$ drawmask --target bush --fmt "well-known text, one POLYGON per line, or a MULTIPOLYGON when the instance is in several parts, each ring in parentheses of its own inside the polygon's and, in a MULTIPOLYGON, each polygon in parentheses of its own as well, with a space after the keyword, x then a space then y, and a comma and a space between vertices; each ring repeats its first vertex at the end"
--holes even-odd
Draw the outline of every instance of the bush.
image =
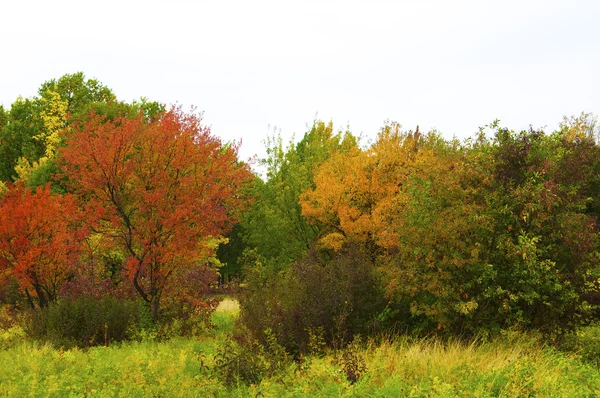
POLYGON ((263 378, 281 376, 290 363, 289 359, 284 347, 279 344, 272 330, 268 329, 264 331, 265 343, 261 344, 246 334, 238 334, 236 341, 228 338, 219 350, 215 356, 214 374, 227 386, 231 386, 242 383, 247 385, 252 384, 259 384, 263 378))
POLYGON ((346 379, 352 384, 356 383, 367 371, 366 362, 362 354, 363 348, 361 345, 362 341, 359 334, 350 345, 348 345, 342 352, 338 360, 346 379))
POLYGON ((0 349, 6 349, 25 339, 26 334, 18 319, 17 314, 15 314, 11 305, 5 304, 0 304, 0 349))
POLYGON ((329 261, 326 257, 327 253, 312 251, 303 259, 291 265, 288 269, 278 273, 269 269, 255 267, 246 270, 247 287, 240 296, 240 321, 256 339, 265 345, 266 339, 264 331, 268 329, 276 336, 278 343, 285 347, 287 352, 297 356, 313 350, 315 343, 315 333, 319 333, 326 344, 330 346, 340 346, 351 339, 354 334, 367 334, 372 331, 378 314, 382 312, 386 304, 378 276, 370 258, 356 247, 351 247, 333 255, 329 261))
POLYGON ((597 367, 600 367, 600 325, 594 324, 580 329, 573 333, 564 336, 558 347, 562 350, 574 354, 584 361, 592 364, 597 367))
POLYGON ((194 301, 184 300, 167 300, 166 305, 161 311, 161 320, 158 326, 157 335, 158 339, 166 339, 179 336, 195 336, 213 327, 211 318, 213 313, 218 305, 220 300, 216 299, 206 299, 201 301, 199 300, 194 301))
POLYGON ((34 337, 47 340, 58 346, 72 347, 70 346, 87 347, 97 345, 108 345, 113 342, 123 341, 129 339, 132 331, 137 330, 143 317, 144 308, 139 302, 108 297, 99 298, 91 297, 82 297, 72 300, 64 299, 39 311, 32 312, 27 331, 34 337))
POLYGON ((28 303, 26 303, 19 291, 20 289, 18 283, 14 277, 14 276, 10 275, 0 275, 0 305, 8 304, 14 306, 16 305, 22 307, 28 306, 28 303))

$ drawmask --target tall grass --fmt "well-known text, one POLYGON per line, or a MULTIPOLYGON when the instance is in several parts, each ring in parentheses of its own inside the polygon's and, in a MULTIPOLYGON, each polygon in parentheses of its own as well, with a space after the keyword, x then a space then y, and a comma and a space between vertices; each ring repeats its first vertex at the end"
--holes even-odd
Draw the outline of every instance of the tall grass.
POLYGON ((365 342, 357 351, 366 366, 366 371, 356 383, 352 384, 347 380, 340 354, 330 351, 323 356, 307 357, 301 365, 291 363, 277 375, 265 378, 257 385, 235 385, 228 388, 214 374, 215 356, 235 326, 236 310, 218 311, 213 314, 214 330, 198 338, 176 338, 164 342, 146 341, 122 343, 86 349, 57 350, 50 345, 16 338, 10 347, 0 350, 0 396, 38 396, 42 397, 83 396, 189 397, 226 396, 319 396, 424 397, 428 396, 451 397, 482 397, 565 396, 583 397, 600 395, 600 369, 578 358, 578 354, 564 353, 545 346, 533 337, 515 333, 508 333, 494 340, 469 342, 404 337, 365 342))
POLYGON ((362 393, 371 392, 371 396, 495 396, 519 397, 528 396, 596 396, 600 391, 600 373, 597 368, 581 362, 574 358, 543 346, 534 338, 513 335, 490 342, 478 342, 466 343, 458 341, 444 342, 437 340, 419 340, 402 338, 393 342, 385 341, 376 345, 369 345, 364 353, 369 371, 361 382, 355 388, 362 393))

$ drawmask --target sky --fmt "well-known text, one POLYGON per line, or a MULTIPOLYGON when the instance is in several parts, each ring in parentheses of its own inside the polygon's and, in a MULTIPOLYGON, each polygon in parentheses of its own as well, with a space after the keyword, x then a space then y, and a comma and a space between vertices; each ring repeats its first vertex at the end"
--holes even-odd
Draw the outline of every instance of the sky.
POLYGON ((107 0, 94 2, 57 0, 51 1, 18 0, 4 3, 0 12, 0 102, 6 109, 18 96, 33 97, 44 81, 80 71, 110 87, 121 100, 129 101, 143 97, 168 104, 181 104, 186 110, 193 106, 204 112, 204 122, 225 141, 242 139, 240 157, 264 156, 264 138, 279 131, 285 141, 301 138, 316 118, 331 122, 371 141, 387 119, 399 122, 407 129, 438 130, 445 138, 473 136, 480 127, 498 118, 503 126, 516 130, 532 127, 554 130, 563 117, 587 112, 600 113, 600 0, 493 1, 481 0, 361 1, 283 1, 173 0, 167 1, 107 0))

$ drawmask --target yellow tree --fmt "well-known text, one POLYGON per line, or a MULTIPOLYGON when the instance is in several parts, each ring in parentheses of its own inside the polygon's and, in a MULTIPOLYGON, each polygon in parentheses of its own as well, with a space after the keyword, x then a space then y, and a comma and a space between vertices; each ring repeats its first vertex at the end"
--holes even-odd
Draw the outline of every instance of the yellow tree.
POLYGON ((380 130, 377 140, 372 147, 365 151, 358 149, 335 155, 319 169, 315 177, 315 189, 306 191, 302 196, 301 204, 304 217, 325 226, 320 242, 326 248, 338 250, 349 240, 362 243, 375 244, 381 247, 391 247, 398 243, 394 231, 384 227, 394 212, 396 197, 414 169, 417 156, 427 152, 426 148, 434 145, 440 139, 434 134, 423 135, 417 130, 413 132, 402 132, 399 123, 389 123, 380 130))
POLYGON ((455 316, 466 315, 478 307, 467 290, 454 280, 458 274, 474 271, 473 265, 479 265, 479 246, 474 232, 486 227, 487 221, 479 216, 483 205, 470 181, 481 179, 472 175, 478 171, 465 155, 441 139, 436 133, 402 132, 398 124, 390 123, 381 130, 375 143, 368 150, 336 155, 320 168, 315 178, 316 189, 305 192, 302 203, 303 213, 308 219, 326 226, 320 242, 323 247, 337 251, 350 242, 357 243, 376 260, 386 277, 385 282, 389 298, 409 305, 411 314, 432 320, 440 327, 451 323, 455 316))
POLYGON ((67 109, 68 105, 66 101, 62 100, 60 94, 56 91, 48 88, 44 96, 39 99, 39 103, 41 108, 40 116, 43 128, 31 138, 38 142, 43 149, 43 154, 39 159, 31 161, 24 157, 19 158, 15 167, 16 172, 19 180, 26 182, 33 173, 47 165, 49 161, 53 160, 58 149, 61 139, 60 135, 67 123, 67 109))

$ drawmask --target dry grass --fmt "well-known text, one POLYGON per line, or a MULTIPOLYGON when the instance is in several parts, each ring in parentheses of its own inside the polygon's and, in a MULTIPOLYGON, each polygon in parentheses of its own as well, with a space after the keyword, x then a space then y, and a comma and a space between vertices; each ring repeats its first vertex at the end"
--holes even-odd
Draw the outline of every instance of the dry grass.
POLYGON ((222 300, 216 309, 216 312, 230 312, 235 313, 239 312, 239 307, 240 309, 239 303, 237 300, 230 298, 224 298, 226 299, 222 300))

